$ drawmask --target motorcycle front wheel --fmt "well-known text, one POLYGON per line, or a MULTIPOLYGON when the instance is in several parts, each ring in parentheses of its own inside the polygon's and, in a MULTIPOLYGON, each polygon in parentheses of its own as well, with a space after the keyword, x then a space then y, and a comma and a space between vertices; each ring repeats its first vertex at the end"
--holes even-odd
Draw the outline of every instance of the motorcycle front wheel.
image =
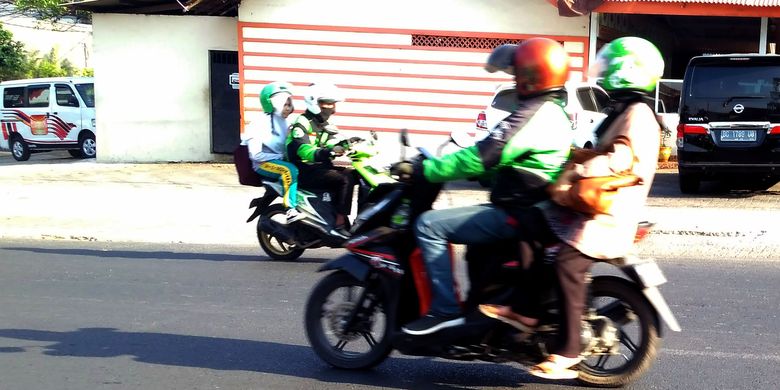
MULTIPOLYGON (((257 228, 257 236, 260 246, 269 257, 275 260, 284 261, 289 261, 297 259, 303 254, 305 250, 299 248, 294 244, 289 244, 267 232, 263 231, 261 227, 260 219, 258 219, 257 228)), ((283 205, 279 204, 273 204, 263 213, 263 217, 275 220, 281 223, 286 223, 285 209, 283 205)))
POLYGON ((579 365, 579 381, 585 384, 598 387, 621 387, 638 379, 650 369, 656 357, 660 344, 657 319, 651 305, 644 297, 636 285, 623 279, 612 277, 596 277, 591 285, 592 300, 589 305, 596 309, 598 315, 603 315, 610 319, 617 329, 619 348, 615 353, 590 356, 579 365))
POLYGON ((391 351, 389 332, 391 324, 389 317, 385 312, 387 304, 384 294, 377 288, 372 288, 343 271, 337 271, 328 275, 317 284, 310 294, 305 311, 305 327, 309 342, 315 352, 321 359, 335 367, 345 369, 365 369, 370 368, 384 361, 391 351), (346 325, 352 319, 352 325, 346 325))

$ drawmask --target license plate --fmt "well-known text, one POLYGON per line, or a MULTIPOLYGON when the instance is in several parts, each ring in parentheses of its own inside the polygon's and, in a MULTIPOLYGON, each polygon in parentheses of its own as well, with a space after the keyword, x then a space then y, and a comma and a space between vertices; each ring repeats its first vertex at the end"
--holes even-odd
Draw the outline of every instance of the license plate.
POLYGON ((756 141, 757 137, 757 130, 721 130, 720 135, 720 141, 726 141, 747 142, 756 141))

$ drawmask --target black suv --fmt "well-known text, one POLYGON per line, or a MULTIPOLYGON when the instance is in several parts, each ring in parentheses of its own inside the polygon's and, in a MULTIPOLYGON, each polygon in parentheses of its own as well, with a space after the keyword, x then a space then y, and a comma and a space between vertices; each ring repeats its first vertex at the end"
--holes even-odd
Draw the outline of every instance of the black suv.
POLYGON ((680 114, 677 136, 679 183, 682 193, 693 193, 698 191, 701 180, 706 179, 737 178, 743 181, 758 181, 777 178, 780 173, 780 55, 734 54, 724 55, 699 56, 691 59, 685 73, 680 104, 680 114))

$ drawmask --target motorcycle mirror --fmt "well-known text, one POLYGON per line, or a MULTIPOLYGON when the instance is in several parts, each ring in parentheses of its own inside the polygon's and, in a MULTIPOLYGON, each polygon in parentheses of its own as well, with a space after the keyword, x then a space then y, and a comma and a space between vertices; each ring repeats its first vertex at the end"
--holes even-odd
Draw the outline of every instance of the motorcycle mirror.
POLYGON ((400 141, 403 146, 409 146, 408 131, 407 129, 403 128, 401 129, 400 130, 400 141))
POLYGON ((454 130, 450 133, 450 137, 453 143, 457 145, 462 148, 466 148, 474 145, 475 143, 472 138, 467 131, 460 129, 462 130, 454 130))
POLYGON ((371 129, 370 134, 373 140, 378 140, 378 136, 376 131, 372 130, 371 129))

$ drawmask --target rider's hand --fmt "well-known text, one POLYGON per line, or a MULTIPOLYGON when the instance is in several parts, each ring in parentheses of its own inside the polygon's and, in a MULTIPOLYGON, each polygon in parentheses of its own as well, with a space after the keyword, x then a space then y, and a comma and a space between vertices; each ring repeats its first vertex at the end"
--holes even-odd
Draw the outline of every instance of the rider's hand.
POLYGON ((391 166, 390 171, 392 175, 398 176, 400 181, 410 181, 414 173, 414 165, 410 162, 406 161, 402 161, 395 164, 391 166))
POLYGON ((352 137, 350 138, 349 139, 349 143, 355 143, 362 142, 364 139, 360 137, 352 137))
POLYGON ((332 150, 333 154, 338 157, 344 155, 345 151, 345 149, 343 146, 337 145, 332 148, 332 150))

